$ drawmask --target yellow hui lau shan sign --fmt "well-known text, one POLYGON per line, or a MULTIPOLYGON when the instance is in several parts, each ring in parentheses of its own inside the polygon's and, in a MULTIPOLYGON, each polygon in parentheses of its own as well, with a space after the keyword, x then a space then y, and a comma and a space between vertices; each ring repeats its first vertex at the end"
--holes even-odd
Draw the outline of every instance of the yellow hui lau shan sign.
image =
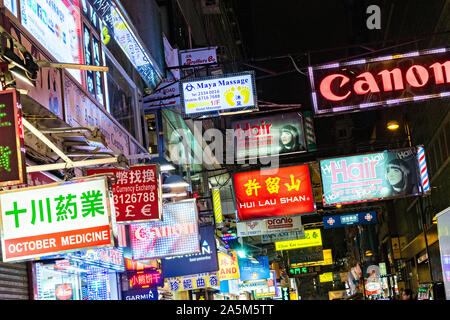
POLYGON ((322 241, 320 229, 311 229, 309 230, 305 230, 305 238, 303 239, 284 241, 279 242, 275 242, 275 247, 277 251, 282 250, 288 250, 308 247, 315 246, 320 246, 322 245, 322 241))

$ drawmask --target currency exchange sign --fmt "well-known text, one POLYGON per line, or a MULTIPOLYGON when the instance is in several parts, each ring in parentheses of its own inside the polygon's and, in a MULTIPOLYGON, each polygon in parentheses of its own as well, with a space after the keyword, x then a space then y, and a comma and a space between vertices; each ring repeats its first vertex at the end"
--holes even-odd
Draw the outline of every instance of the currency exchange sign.
POLYGON ((160 182, 157 165, 147 165, 143 166, 132 166, 129 171, 112 168, 87 170, 88 175, 109 173, 116 175, 116 182, 112 186, 113 195, 117 222, 135 222, 153 220, 161 220, 162 211, 160 182))
POLYGON ((14 90, 10 90, 0 91, 0 186, 4 186, 22 184, 26 183, 25 155, 21 108, 18 93, 14 90))
POLYGON ((110 247, 114 245, 112 230, 114 218, 111 214, 111 201, 106 177, 56 183, 40 186, 0 192, 0 208, 2 224, 1 228, 2 236, 1 241, 3 258, 4 262, 25 260, 31 258, 72 251, 83 250, 96 247, 110 247))

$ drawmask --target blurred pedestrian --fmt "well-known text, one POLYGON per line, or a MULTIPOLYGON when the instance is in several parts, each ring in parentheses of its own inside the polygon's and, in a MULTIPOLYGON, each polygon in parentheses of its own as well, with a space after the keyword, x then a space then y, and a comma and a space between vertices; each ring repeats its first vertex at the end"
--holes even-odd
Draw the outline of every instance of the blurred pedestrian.
POLYGON ((414 300, 413 295, 413 293, 411 289, 405 289, 402 294, 402 300, 414 300))

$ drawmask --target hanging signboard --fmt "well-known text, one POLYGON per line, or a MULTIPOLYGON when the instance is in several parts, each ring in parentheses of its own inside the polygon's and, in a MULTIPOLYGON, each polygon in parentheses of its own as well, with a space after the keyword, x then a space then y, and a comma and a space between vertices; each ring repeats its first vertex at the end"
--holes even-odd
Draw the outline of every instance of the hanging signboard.
POLYGON ((22 111, 19 99, 19 95, 16 90, 8 90, 0 91, 0 186, 7 186, 27 183, 27 179, 25 163, 25 155, 24 140, 22 120, 22 111))
POLYGON ((262 298, 273 297, 277 295, 278 289, 277 283, 276 280, 276 275, 274 270, 270 270, 270 277, 267 281, 267 288, 259 289, 255 289, 254 294, 255 298, 262 298))
POLYGON ((122 300, 158 300, 158 289, 156 288, 142 288, 144 289, 128 290, 122 290, 122 300))
POLYGON ((181 102, 183 107, 184 113, 187 117, 196 117, 211 114, 219 115, 221 113, 226 113, 242 111, 253 111, 258 109, 257 102, 254 72, 250 71, 245 72, 229 74, 218 77, 211 77, 197 78, 194 80, 188 80, 180 81, 180 86, 181 102))
POLYGON ((126 277, 128 281, 128 288, 132 290, 148 288, 162 287, 164 281, 161 272, 157 270, 148 269, 141 271, 126 271, 126 277))
POLYGON ((87 175, 102 174, 114 174, 116 178, 115 182, 112 186, 113 195, 117 222, 135 222, 153 220, 161 220, 162 211, 161 182, 159 178, 159 170, 157 165, 145 165, 143 166, 131 166, 129 171, 114 168, 102 169, 97 169, 87 170, 87 175))
POLYGON ((291 265, 289 269, 289 272, 290 276, 300 276, 317 274, 321 271, 320 266, 316 266, 300 267, 293 266, 291 265))
POLYGON ((295 215, 297 216, 288 216, 276 218, 272 218, 266 219, 245 221, 236 223, 237 229, 237 235, 240 237, 253 236, 271 234, 276 234, 282 231, 296 231, 300 232, 304 231, 303 226, 301 220, 301 216, 295 215))
POLYGON ((322 244, 321 232, 320 229, 307 229, 309 230, 305 230, 305 239, 301 239, 288 241, 275 242, 275 248, 277 251, 284 250, 288 250, 308 247, 315 246, 321 246, 322 244))
POLYGON ((441 49, 421 50, 407 53, 345 62, 340 62, 317 66, 308 68, 310 81, 312 89, 312 101, 316 115, 330 115, 338 113, 362 111, 384 106, 416 101, 421 101, 436 98, 442 98, 450 96, 450 49, 443 48, 441 49))
POLYGON ((200 239, 198 227, 198 219, 197 208, 195 199, 184 200, 174 203, 165 204, 163 208, 164 216, 164 221, 155 220, 142 223, 135 223, 128 225, 129 231, 130 245, 132 253, 132 260, 138 260, 160 258, 177 255, 196 253, 200 251, 200 239))
POLYGON ((232 127, 234 131, 234 146, 236 159, 244 159, 283 154, 299 153, 307 151, 303 123, 303 115, 299 112, 291 112, 287 113, 236 121, 232 121, 232 127))
POLYGON ((219 280, 216 272, 209 273, 204 273, 172 278, 167 279, 170 287, 170 291, 175 292, 191 290, 206 288, 210 288, 208 287, 219 289, 220 287, 219 280))
POLYGON ((307 164, 296 166, 279 168, 274 170, 270 169, 264 169, 257 171, 237 173, 233 175, 234 189, 235 190, 237 211, 239 220, 249 220, 279 216, 284 216, 294 214, 315 213, 315 205, 312 190, 309 169, 307 164))
POLYGON ((174 256, 161 259, 161 265, 163 276, 166 278, 209 272, 218 271, 217 251, 215 237, 215 228, 211 225, 199 227, 200 233, 200 240, 201 248, 200 252, 181 256, 174 256))
POLYGON ((240 279, 238 260, 237 261, 237 256, 233 250, 233 256, 220 252, 218 252, 219 272, 219 281, 234 279, 240 279))
POLYGON ((212 64, 217 63, 216 47, 208 47, 204 48, 200 48, 187 50, 179 50, 180 62, 180 66, 192 66, 204 64, 212 64))
POLYGON ((323 216, 323 225, 324 229, 333 228, 343 227, 353 225, 362 225, 376 223, 377 219, 376 212, 374 211, 367 211, 353 214, 349 214, 330 216, 323 216))
POLYGON ((289 263, 291 264, 310 263, 308 262, 322 261, 324 260, 323 247, 321 246, 313 246, 309 247, 306 247, 288 251, 288 255, 289 263))
POLYGON ((270 274, 268 258, 267 256, 259 256, 254 259, 246 258, 238 258, 239 269, 240 279, 242 281, 252 281, 266 279, 270 278, 270 274))
POLYGON ((107 177, 96 178, 50 184, 42 186, 19 189, 0 192, 1 229, 2 233, 1 242, 4 262, 24 260, 58 253, 103 246, 110 247, 114 245, 113 237, 111 228, 115 222, 109 194, 107 177))
POLYGON ((299 268, 312 266, 331 265, 333 264, 332 254, 332 250, 330 249, 323 249, 323 260, 317 261, 307 262, 301 263, 297 263, 291 264, 291 267, 299 268))
POLYGON ((265 244, 266 243, 270 243, 282 241, 293 240, 300 239, 304 239, 305 235, 304 229, 301 230, 303 231, 289 231, 271 234, 265 234, 261 235, 261 243, 265 244))
POLYGON ((332 282, 333 280, 333 273, 331 272, 324 272, 326 273, 319 274, 319 282, 323 283, 324 282, 332 282))
POLYGON ((323 202, 325 206, 350 203, 388 199, 410 196, 415 196, 420 194, 420 184, 418 174, 418 167, 415 148, 407 148, 381 152, 329 159, 324 159, 320 160, 321 175, 323 190, 323 202))

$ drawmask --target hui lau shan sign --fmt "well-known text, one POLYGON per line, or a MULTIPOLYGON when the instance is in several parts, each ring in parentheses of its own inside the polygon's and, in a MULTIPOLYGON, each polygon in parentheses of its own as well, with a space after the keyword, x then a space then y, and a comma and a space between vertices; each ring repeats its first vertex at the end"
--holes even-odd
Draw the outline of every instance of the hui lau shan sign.
POLYGON ((312 100, 316 116, 338 113, 362 111, 368 109, 401 103, 425 100, 450 96, 450 49, 443 48, 439 49, 416 51, 403 54, 366 59, 309 67, 309 76, 312 89, 312 100))

